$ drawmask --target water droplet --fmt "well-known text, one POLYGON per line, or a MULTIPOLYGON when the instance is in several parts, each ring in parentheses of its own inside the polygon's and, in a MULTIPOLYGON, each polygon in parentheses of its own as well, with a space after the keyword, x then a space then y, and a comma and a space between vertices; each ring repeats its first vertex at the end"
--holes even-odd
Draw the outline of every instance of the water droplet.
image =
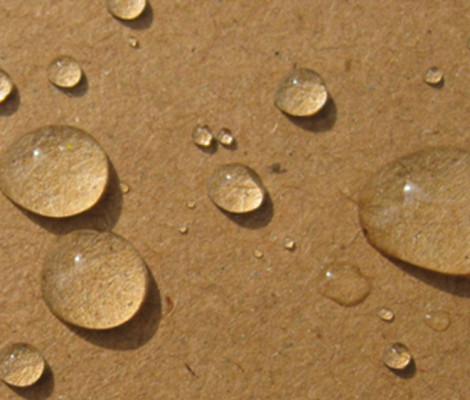
POLYGON ((132 20, 138 18, 143 12, 147 4, 147 0, 107 0, 107 7, 109 12, 115 17, 124 20, 132 20))
POLYGON ((306 117, 314 115, 320 111, 326 103, 328 98, 328 94, 327 89, 323 80, 318 73, 309 69, 301 68, 292 71, 284 77, 278 85, 275 95, 275 105, 282 111, 290 115, 295 116, 306 117))
POLYGON ((322 266, 321 274, 317 286, 319 293, 328 298, 343 306, 353 306, 358 304, 365 300, 370 293, 371 288, 369 280, 362 274, 358 267, 348 264, 330 264, 332 265, 322 266))
POLYGON ((208 181, 207 185, 209 198, 219 207, 231 213, 246 213, 258 209, 262 204, 264 200, 266 192, 260 179, 256 172, 243 164, 235 163, 223 165, 214 170, 208 181))
POLYGON ((443 79, 443 75, 439 68, 434 66, 434 67, 429 68, 425 73, 423 77, 424 82, 430 85, 437 85, 441 83, 443 79))
POLYGON ((294 240, 290 237, 286 236, 283 241, 284 247, 285 249, 290 250, 294 250, 296 246, 296 244, 294 240))
POLYGON ((128 38, 128 42, 130 46, 131 47, 135 49, 139 48, 140 46, 139 40, 136 38, 131 36, 131 37, 128 38))
POLYGON ((120 181, 119 187, 120 185, 120 189, 123 194, 125 194, 129 193, 130 189, 129 185, 125 184, 127 183, 121 182, 120 181))
POLYGON ((382 360, 386 366, 392 369, 397 370, 402 370, 406 368, 410 364, 412 360, 412 356, 410 351, 406 345, 397 342, 390 345, 385 349, 382 355, 382 360))
POLYGON ((264 253, 261 251, 257 249, 255 249, 253 253, 256 258, 260 259, 264 257, 264 253))
POLYGON ((196 202, 192 200, 188 201, 186 205, 188 209, 195 209, 196 207, 196 202))
POLYGON ((219 132, 217 136, 217 140, 223 145, 227 147, 231 146, 234 142, 234 137, 231 132, 228 128, 222 128, 219 132))
POLYGON ((387 255, 418 266, 447 274, 464 275, 470 274, 470 253, 468 247, 470 239, 470 226, 468 222, 470 214, 470 193, 466 189, 470 183, 470 153, 459 149, 443 147, 434 147, 405 156, 386 165, 373 175, 360 193, 359 204, 359 213, 360 221, 369 242, 387 255))
POLYGON ((109 329, 120 325, 131 319, 139 310, 146 296, 148 285, 148 273, 145 263, 139 254, 129 242, 121 237, 110 232, 99 232, 91 230, 78 230, 58 238, 48 251, 41 275, 41 286, 44 299, 49 308, 56 316, 69 323, 80 327, 92 329, 109 329), (79 266, 74 262, 77 255, 81 255, 79 266))
POLYGON ((0 158, 0 188, 6 196, 16 203, 28 210, 41 215, 58 218, 71 216, 87 210, 97 203, 101 197, 107 185, 109 168, 107 157, 100 145, 87 133, 79 129, 68 126, 46 126, 33 131, 20 138, 4 151, 0 158))
POLYGON ((209 147, 212 145, 214 137, 210 129, 207 125, 199 125, 194 128, 192 134, 193 142, 197 145, 201 147, 209 147))
POLYGON ((11 94, 12 93, 14 88, 14 84, 12 80, 5 70, 0 69, 0 103, 4 102, 11 94))
POLYGON ((178 227, 178 231, 183 235, 187 234, 189 230, 187 225, 185 224, 180 224, 178 227))
POLYGON ((427 326, 436 331, 441 332, 447 330, 451 323, 451 318, 449 312, 444 311, 435 310, 437 311, 431 311, 425 314, 425 322, 427 326))
POLYGON ((45 361, 41 353, 34 346, 24 343, 16 343, 7 345, 0 350, 0 379, 10 385, 18 387, 25 387, 33 385, 40 379, 44 372, 45 368, 45 361))
POLYGON ((72 88, 78 85, 82 78, 83 73, 81 68, 77 61, 73 58, 69 56, 63 55, 58 57, 51 61, 47 69, 47 76, 50 82, 59 87, 64 88, 72 88))
POLYGON ((394 320, 395 316, 394 312, 388 308, 386 307, 384 307, 380 309, 377 314, 381 320, 388 322, 392 322, 394 320))

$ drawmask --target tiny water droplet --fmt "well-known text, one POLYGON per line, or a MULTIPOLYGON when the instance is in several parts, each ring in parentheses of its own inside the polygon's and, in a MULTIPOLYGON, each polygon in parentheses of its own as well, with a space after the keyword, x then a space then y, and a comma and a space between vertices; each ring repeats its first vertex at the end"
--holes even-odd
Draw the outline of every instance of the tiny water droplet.
POLYGON ((386 366, 392 369, 397 370, 402 370, 406 368, 410 364, 412 360, 412 356, 410 351, 406 345, 397 342, 389 345, 384 351, 382 355, 382 360, 386 366))
POLYGON ((237 163, 233 163, 223 165, 215 169, 208 181, 207 189, 209 198, 219 207, 231 213, 245 213, 253 211, 259 208, 264 201, 266 192, 260 178, 255 171, 245 165, 237 163))
POLYGON ((318 73, 312 70, 304 68, 300 68, 292 71, 285 76, 278 85, 275 95, 275 105, 282 111, 292 116, 305 117, 312 116, 319 112, 324 106, 328 99, 328 92, 325 83, 318 73))
POLYGON ((427 326, 436 331, 441 332, 447 330, 451 323, 451 318, 449 313, 445 311, 435 310, 437 311, 430 311, 425 314, 425 322, 427 326))
POLYGON ((110 13, 115 17, 119 19, 126 20, 133 20, 137 18, 142 14, 145 9, 147 5, 147 0, 107 0, 107 8, 110 13))
POLYGON ((214 137, 210 129, 207 125, 197 125, 193 130, 192 134, 193 142, 197 145, 201 147, 209 147, 213 144, 214 137))
POLYGON ((41 272, 41 285, 43 297, 50 310, 58 317, 71 324, 88 329, 107 329, 119 326, 131 319, 139 310, 146 296, 148 285, 148 273, 145 263, 139 254, 129 242, 121 237, 108 231, 100 232, 89 230, 78 230, 59 237, 48 250, 43 268, 41 272), (77 254, 81 257, 79 269, 75 262, 77 254))
POLYGON ((380 309, 377 314, 381 320, 388 322, 392 322, 394 320, 395 316, 394 312, 388 308, 386 307, 384 307, 380 309))
POLYGON ((189 209, 195 209, 196 207, 196 202, 192 200, 191 200, 187 202, 186 207, 189 209))
POLYGON ((255 249, 253 253, 256 258, 260 259, 264 257, 264 253, 261 251, 257 249, 255 249))
POLYGON ((72 88, 78 85, 82 78, 83 73, 81 68, 77 61, 73 58, 69 56, 63 55, 58 57, 51 61, 47 69, 47 76, 50 82, 59 87, 64 88, 72 88))
POLYGON ((283 243, 284 244, 284 248, 288 250, 294 250, 296 246, 295 240, 288 236, 284 238, 283 243))
POLYGON ((234 142, 235 141, 234 137, 231 132, 228 128, 222 128, 219 132, 217 136, 217 138, 218 142, 227 147, 231 146, 234 142))
POLYGON ((371 287, 369 280, 362 274, 358 267, 348 264, 330 264, 332 265, 322 266, 319 280, 317 286, 319 293, 328 298, 343 306, 353 306, 358 304, 365 300, 370 293, 371 287))
POLYGON ((439 68, 434 66, 434 67, 429 68, 425 73, 423 77, 424 82, 430 85, 437 85, 441 83, 443 79, 443 75, 439 68))
POLYGON ((0 378, 7 384, 18 387, 25 387, 33 385, 40 379, 44 372, 46 364, 43 356, 36 348, 29 344, 23 343, 15 343, 4 346, 0 351, 0 378))
POLYGON ((4 102, 12 93, 14 89, 14 84, 12 80, 6 71, 0 69, 0 103, 4 102))
POLYGON ((187 234, 189 230, 187 225, 185 224, 180 224, 178 227, 178 231, 183 235, 187 234))
POLYGON ((129 185, 125 184, 127 183, 121 182, 120 181, 119 187, 120 185, 120 189, 123 194, 125 194, 129 193, 130 189, 129 185))
POLYGON ((131 47, 135 49, 139 48, 140 46, 139 40, 136 38, 131 36, 131 37, 128 38, 128 42, 130 46, 131 47))

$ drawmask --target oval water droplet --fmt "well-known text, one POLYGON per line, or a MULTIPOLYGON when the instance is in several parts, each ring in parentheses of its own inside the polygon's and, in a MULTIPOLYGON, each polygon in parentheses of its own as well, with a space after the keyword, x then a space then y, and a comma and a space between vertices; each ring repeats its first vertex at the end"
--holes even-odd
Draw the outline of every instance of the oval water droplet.
POLYGON ((385 349, 382 355, 382 360, 386 366, 392 369, 397 370, 402 370, 406 368, 410 364, 412 360, 412 356, 410 351, 406 345, 397 342, 390 345, 385 349))
POLYGON ((409 263, 446 274, 465 275, 470 274, 470 250, 468 244, 470 240, 470 193, 467 189, 470 183, 470 153, 459 149, 442 147, 435 147, 408 155, 386 165, 373 175, 360 193, 359 204, 359 217, 369 242, 385 254, 409 263))
POLYGON ((33 131, 20 138, 4 151, 0 158, 0 188, 4 194, 14 202, 28 210, 44 216, 61 218, 78 214, 87 210, 96 204, 101 197, 107 185, 109 170, 107 157, 100 145, 87 133, 79 129, 68 126, 46 126, 33 131))
POLYGON ((425 322, 427 326, 436 331, 441 332, 447 330, 451 323, 451 318, 449 312, 438 310, 430 311, 425 314, 425 322))
POLYGON ((209 147, 213 144, 214 137, 211 130, 210 129, 207 125, 198 125, 193 129, 192 136, 193 141, 197 146, 204 147, 209 147))
POLYGON ((81 68, 77 61, 73 57, 62 55, 51 61, 47 69, 47 76, 50 82, 59 87, 64 88, 72 88, 78 85, 82 78, 83 73, 81 68))
POLYGON ((25 387, 33 385, 40 379, 44 372, 46 364, 43 356, 34 346, 24 343, 15 343, 4 346, 0 351, 0 379, 10 385, 18 387, 25 387))
POLYGON ((253 252, 254 256, 259 259, 262 259, 264 257, 264 253, 258 249, 255 249, 253 252))
POLYGON ((264 200, 266 192, 260 178, 255 171, 245 165, 237 163, 232 163, 223 165, 215 169, 208 181, 207 187, 209 198, 219 207, 231 213, 245 213, 253 211, 259 208, 262 204, 264 200))
POLYGON ((4 102, 12 93, 14 89, 14 84, 12 80, 6 71, 0 69, 0 103, 4 102))
POLYGON ((107 0, 107 7, 109 12, 115 17, 124 20, 133 20, 137 18, 142 14, 145 9, 147 5, 147 0, 107 0))
POLYGON ((369 280, 363 275, 357 266, 348 264, 333 264, 322 266, 321 271, 320 278, 317 284, 317 288, 320 294, 330 299, 343 306, 353 306, 358 304, 365 300, 370 293, 371 287, 369 280))
POLYGON ((384 307, 380 309, 377 314, 381 320, 388 322, 392 322, 394 320, 395 316, 394 312, 390 309, 386 307, 384 307))
POLYGON ((109 329, 120 325, 131 319, 139 310, 144 301, 148 287, 148 273, 145 263, 139 254, 129 242, 121 237, 110 232, 99 232, 91 230, 78 230, 58 238, 48 251, 41 274, 41 286, 44 299, 49 308, 56 316, 69 323, 81 327, 91 329, 109 329), (76 255, 80 255, 80 261, 76 262, 76 255))
POLYGON ((319 112, 324 106, 328 99, 328 92, 325 83, 318 73, 312 70, 304 68, 300 68, 292 71, 284 77, 278 85, 275 95, 275 105, 282 111, 292 116, 305 117, 312 116, 319 112))
POLYGON ((424 82, 432 86, 437 85, 441 83, 443 79, 443 75, 439 68, 434 66, 434 67, 429 68, 425 73, 423 77, 424 82))

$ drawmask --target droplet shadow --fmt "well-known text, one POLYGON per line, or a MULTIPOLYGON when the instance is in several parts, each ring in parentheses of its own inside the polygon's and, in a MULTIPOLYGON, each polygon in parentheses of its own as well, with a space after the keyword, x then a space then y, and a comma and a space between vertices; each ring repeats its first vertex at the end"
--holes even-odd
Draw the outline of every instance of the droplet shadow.
POLYGON ((215 154, 219 146, 218 147, 218 143, 215 139, 211 144, 210 146, 205 147, 196 145, 196 146, 201 152, 212 155, 213 154, 215 154))
POLYGON ((332 129, 336 122, 337 116, 337 108, 334 99, 330 96, 327 102, 322 109, 318 113, 313 116, 309 117, 295 117, 284 113, 288 119, 301 128, 307 131, 315 133, 323 133, 332 129))
POLYGON ((154 17, 154 13, 152 5, 147 0, 147 4, 142 14, 137 18, 133 20, 123 20, 118 18, 114 18, 118 21, 129 28, 136 30, 145 30, 151 27, 153 23, 154 17))
POLYGON ((139 311, 132 319, 121 326, 107 330, 90 330, 78 327, 65 323, 67 327, 79 336, 89 342, 101 347, 116 350, 130 350, 139 348, 150 340, 154 336, 158 329, 161 320, 162 312, 161 297, 159 289, 152 273, 148 269, 149 277, 149 286, 147 295, 143 305, 139 311))
POLYGON ((443 79, 439 82, 435 84, 430 84, 426 82, 429 87, 440 90, 441 89, 443 89, 445 85, 445 78, 441 78, 443 79))
POLYGON ((97 204, 89 210, 85 212, 75 216, 64 218, 51 218, 38 215, 31 212, 18 206, 19 209, 31 220, 45 229, 55 234, 62 235, 78 229, 92 229, 100 231, 107 230, 111 230, 116 224, 121 214, 123 197, 117 172, 110 160, 109 162, 109 178, 108 185, 104 194, 97 204))
POLYGON ((69 88, 63 88, 56 85, 54 85, 54 87, 63 93, 70 97, 83 97, 88 91, 88 79, 85 73, 86 72, 82 72, 82 76, 80 81, 79 82, 75 87, 69 88))
POLYGON ((410 362, 407 366, 407 367, 401 370, 397 370, 389 368, 388 369, 393 372, 396 376, 402 379, 409 379, 413 378, 416 374, 417 371, 416 364, 413 358, 410 362))
POLYGON ((18 109, 20 105, 20 95, 18 89, 14 87, 12 92, 7 99, 5 99, 3 103, 0 103, 0 117, 5 117, 10 116, 15 113, 18 109))
POLYGON ((11 390, 21 397, 28 400, 44 400, 49 398, 53 393, 55 384, 54 380, 54 376, 52 370, 46 362, 46 367, 43 375, 38 382, 31 386, 22 388, 9 385, 8 386, 11 390))

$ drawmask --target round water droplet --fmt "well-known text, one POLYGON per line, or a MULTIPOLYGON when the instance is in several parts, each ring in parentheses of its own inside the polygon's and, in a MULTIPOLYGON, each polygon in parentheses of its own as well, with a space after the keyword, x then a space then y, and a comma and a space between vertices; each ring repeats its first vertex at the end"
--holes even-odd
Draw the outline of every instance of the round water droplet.
POLYGON ((262 204, 264 200, 266 192, 260 179, 256 172, 250 168, 242 164, 236 163, 222 165, 215 170, 210 177, 207 185, 209 198, 219 207, 231 213, 245 213, 253 211, 259 208, 262 204))
POLYGON ((186 205, 187 207, 187 208, 191 209, 195 209, 196 207, 196 202, 192 200, 188 201, 186 205))
POLYGON ((138 18, 143 12, 147 4, 147 0, 107 0, 107 7, 109 12, 115 17, 124 20, 132 20, 138 18))
POLYGON ((140 44, 137 38, 133 37, 129 37, 128 40, 129 46, 135 49, 136 49, 140 47, 140 44))
POLYGON ((406 368, 410 364, 412 360, 412 356, 410 351, 407 346, 401 343, 393 343, 387 347, 384 351, 382 355, 382 360, 386 366, 392 369, 397 370, 402 370, 406 368))
POLYGON ((41 283, 44 300, 50 309, 56 316, 69 323, 80 327, 92 329, 109 329, 120 325, 128 321, 137 313, 144 301, 148 286, 148 273, 145 263, 139 254, 129 242, 117 235, 110 232, 99 232, 91 230, 78 230, 58 238, 48 251, 41 275, 41 283))
POLYGON ((201 147, 209 147, 212 145, 214 137, 210 129, 207 125, 204 125, 200 126, 196 126, 193 131, 192 134, 193 142, 197 145, 201 147))
POLYGON ((293 116, 305 117, 312 116, 319 112, 327 102, 328 96, 327 89, 323 80, 318 73, 309 69, 302 68, 296 69, 287 74, 278 85, 275 95, 275 105, 282 111, 293 116))
POLYGON ((371 287, 369 280, 362 274, 358 267, 348 264, 333 264, 331 265, 323 266, 317 286, 319 293, 328 298, 343 306, 353 306, 358 304, 365 300, 370 293, 371 287))
POLYGON ((28 210, 41 215, 58 218, 71 216, 87 210, 97 203, 105 190, 108 179, 108 159, 102 148, 92 137, 82 130, 68 126, 46 126, 33 131, 19 139, 6 149, 0 157, 0 188, 6 196, 16 203, 28 210))
POLYGON ((425 314, 425 322, 427 326, 436 331, 441 332, 447 330, 451 323, 450 313, 449 312, 436 310, 437 311, 431 311, 425 314))
POLYGON ((228 128, 222 128, 219 132, 217 136, 217 138, 218 142, 227 147, 231 146, 234 142, 234 138, 231 132, 228 128))
POLYGON ((264 257, 264 253, 261 251, 257 249, 255 249, 253 253, 256 258, 260 259, 264 257))
POLYGON ((4 70, 0 69, 0 103, 4 102, 11 94, 13 92, 14 88, 14 84, 12 80, 8 74, 4 70))
POLYGON ((0 351, 0 379, 10 385, 18 387, 25 387, 33 385, 40 379, 44 372, 45 368, 45 360, 39 351, 31 345, 24 343, 14 343, 3 347, 0 351))
POLYGON ((129 185, 125 184, 127 183, 121 182, 120 181, 119 187, 120 185, 120 189, 123 194, 125 194, 129 193, 130 189, 129 185))
POLYGON ((64 88, 72 88, 78 85, 82 78, 83 73, 81 68, 77 61, 73 58, 69 56, 63 55, 58 57, 51 61, 47 69, 47 76, 50 82, 59 87, 64 88))
POLYGON ((284 247, 285 249, 290 250, 294 250, 296 246, 296 244, 294 240, 290 237, 286 236, 283 241, 284 247))
POLYGON ((423 77, 424 82, 430 85, 437 85, 441 83, 443 79, 443 75, 439 68, 434 66, 434 67, 429 68, 426 72, 423 77))
POLYGON ((183 235, 187 234, 189 230, 186 224, 180 224, 178 227, 178 231, 183 235))
POLYGON ((412 264, 447 274, 466 275, 470 274, 470 250, 468 244, 470 240, 470 193, 467 189, 470 184, 470 153, 459 149, 440 147, 435 147, 408 155, 386 165, 373 176, 361 191, 359 201, 359 213, 360 221, 369 242, 384 253, 412 264))
POLYGON ((395 316, 394 312, 388 308, 386 307, 384 307, 380 309, 377 314, 381 320, 388 322, 392 322, 394 320, 395 316))

